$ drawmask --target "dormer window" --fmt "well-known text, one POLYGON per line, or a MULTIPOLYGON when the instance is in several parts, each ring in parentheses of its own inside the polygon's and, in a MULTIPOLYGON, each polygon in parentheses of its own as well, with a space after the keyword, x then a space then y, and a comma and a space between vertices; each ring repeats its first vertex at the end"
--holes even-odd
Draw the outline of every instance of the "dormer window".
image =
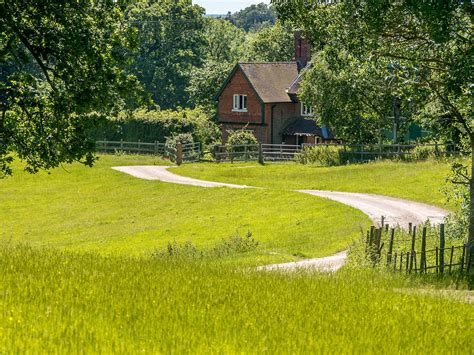
POLYGON ((312 117, 313 115, 313 109, 311 105, 307 105, 306 103, 302 102, 301 105, 301 116, 308 117, 312 117))
POLYGON ((236 112, 247 112, 247 95, 238 94, 234 94, 236 95, 233 95, 233 111, 236 112))

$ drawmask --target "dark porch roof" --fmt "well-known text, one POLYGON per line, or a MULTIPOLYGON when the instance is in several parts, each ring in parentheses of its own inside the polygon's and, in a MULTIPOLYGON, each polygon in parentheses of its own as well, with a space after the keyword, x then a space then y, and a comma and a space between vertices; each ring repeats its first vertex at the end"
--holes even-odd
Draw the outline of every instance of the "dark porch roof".
POLYGON ((324 139, 335 139, 330 129, 326 127, 319 127, 316 123, 316 121, 312 119, 298 118, 283 130, 283 135, 313 136, 321 137, 324 139))

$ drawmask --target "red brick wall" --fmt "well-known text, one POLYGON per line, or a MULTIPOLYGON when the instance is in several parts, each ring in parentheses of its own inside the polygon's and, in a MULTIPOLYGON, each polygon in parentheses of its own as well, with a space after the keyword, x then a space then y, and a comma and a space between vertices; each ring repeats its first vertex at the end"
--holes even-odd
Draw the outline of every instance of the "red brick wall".
POLYGON ((261 104, 256 94, 242 72, 240 68, 239 68, 229 82, 219 97, 218 106, 218 114, 220 122, 261 123, 262 119, 262 113, 261 104), (233 112, 233 94, 240 94, 247 95, 247 112, 233 112))
MULTIPOLYGON (((296 118, 300 116, 300 108, 299 103, 279 103, 274 105, 273 112, 273 120, 270 119, 271 115, 271 112, 268 113, 268 117, 267 121, 269 122, 270 128, 270 132, 273 132, 273 144, 282 144, 282 133, 285 128, 296 118), (273 131, 271 128, 273 122, 273 131)), ((271 109, 272 104, 266 104, 267 108, 271 109)), ((272 140, 269 136, 269 142, 272 140)))

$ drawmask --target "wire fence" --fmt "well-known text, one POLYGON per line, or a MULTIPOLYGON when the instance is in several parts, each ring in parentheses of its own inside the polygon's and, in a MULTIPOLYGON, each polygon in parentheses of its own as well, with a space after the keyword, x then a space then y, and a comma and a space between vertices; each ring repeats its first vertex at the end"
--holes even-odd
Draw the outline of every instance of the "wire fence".
POLYGON ((389 229, 387 225, 377 228, 373 226, 367 233, 366 242, 366 256, 371 260, 374 265, 384 264, 389 269, 397 272, 416 273, 426 273, 433 272, 437 274, 441 274, 457 270, 463 273, 469 273, 472 268, 472 258, 473 250, 465 243, 445 237, 445 224, 440 224, 439 227, 428 226, 414 227, 409 226, 408 232, 404 232, 401 228, 393 228, 389 229))

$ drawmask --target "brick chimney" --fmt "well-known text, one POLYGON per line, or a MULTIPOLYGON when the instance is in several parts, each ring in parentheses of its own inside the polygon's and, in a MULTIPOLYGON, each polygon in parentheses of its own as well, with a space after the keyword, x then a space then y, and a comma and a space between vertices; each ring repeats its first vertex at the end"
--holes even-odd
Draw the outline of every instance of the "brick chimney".
POLYGON ((308 63, 311 59, 311 46, 310 42, 308 38, 304 36, 303 30, 296 30, 294 35, 295 47, 295 60, 298 65, 298 70, 304 69, 308 63))

